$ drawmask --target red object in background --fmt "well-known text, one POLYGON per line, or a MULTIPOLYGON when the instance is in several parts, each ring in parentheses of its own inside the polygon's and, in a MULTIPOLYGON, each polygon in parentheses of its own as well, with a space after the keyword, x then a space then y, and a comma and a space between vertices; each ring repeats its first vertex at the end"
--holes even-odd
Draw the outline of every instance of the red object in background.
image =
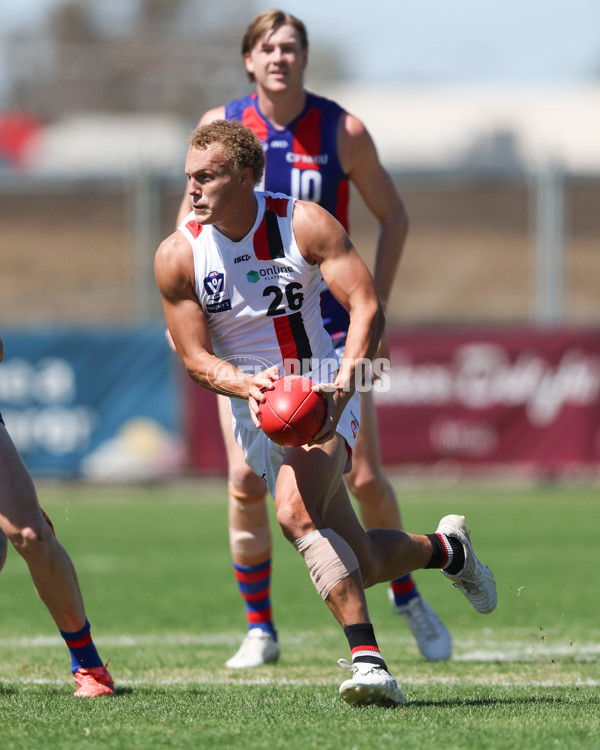
POLYGON ((389 389, 375 394, 383 462, 431 466, 446 462, 468 469, 513 465, 543 475, 567 473, 580 467, 592 468, 600 463, 600 329, 568 327, 495 327, 491 328, 458 328, 399 331, 390 336, 391 366, 389 389))
MULTIPOLYGON (((506 466, 520 467, 543 476, 563 475, 580 469, 593 470, 600 466, 600 327, 527 327, 433 328, 398 330, 389 333, 392 367, 386 389, 374 393, 379 425, 381 451, 384 464, 396 466, 409 465, 430 468, 446 464, 472 470, 506 466)), ((227 465, 218 423, 215 395, 190 383, 185 395, 191 470, 225 472, 227 465)))
POLYGON ((208 474, 225 475, 227 471, 227 459, 220 427, 217 398, 216 394, 201 387, 193 382, 183 368, 179 368, 182 381, 183 403, 183 416, 185 428, 185 438, 187 449, 187 467, 190 471, 208 474))
POLYGON ((27 113, 11 112, 0 112, 0 161, 5 161, 14 166, 20 166, 24 164, 27 152, 34 140, 38 137, 42 130, 42 123, 35 117, 27 113))

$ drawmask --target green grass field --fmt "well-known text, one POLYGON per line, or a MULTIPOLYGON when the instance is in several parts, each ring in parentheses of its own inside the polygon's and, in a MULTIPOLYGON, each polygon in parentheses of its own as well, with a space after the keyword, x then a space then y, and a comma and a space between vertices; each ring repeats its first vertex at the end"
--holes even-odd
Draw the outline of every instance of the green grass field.
POLYGON ((454 635, 454 658, 436 665, 423 661, 403 621, 390 610, 384 585, 369 590, 369 603, 380 647, 409 701, 402 709, 350 708, 339 699, 338 686, 347 675, 335 662, 349 655, 345 637, 312 587, 303 561, 274 528, 273 606, 283 652, 278 665, 243 671, 226 670, 223 663, 236 649, 246 629, 243 608, 234 583, 228 551, 224 482, 198 481, 185 484, 128 488, 39 485, 40 499, 77 567, 95 640, 116 681, 118 693, 114 699, 80 700, 73 698, 68 655, 47 612, 35 596, 26 567, 12 549, 0 578, 0 748, 239 748, 245 750, 276 748, 446 748, 596 748, 600 746, 600 618, 598 594, 600 500, 597 487, 550 486, 534 489, 465 486, 399 489, 399 497, 407 530, 433 532, 440 517, 450 512, 466 513, 478 555, 494 570, 499 590, 499 608, 489 616, 478 615, 438 571, 417 572, 417 583, 454 635))

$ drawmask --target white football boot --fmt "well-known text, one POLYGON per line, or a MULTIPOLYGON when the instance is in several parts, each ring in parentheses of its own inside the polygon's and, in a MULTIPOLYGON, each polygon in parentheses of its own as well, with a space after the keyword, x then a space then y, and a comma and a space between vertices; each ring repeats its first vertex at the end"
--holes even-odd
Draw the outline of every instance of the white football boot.
POLYGON ((226 666, 230 668, 251 668, 271 663, 275 663, 278 659, 280 654, 280 649, 278 644, 272 635, 259 628, 252 628, 247 633, 239 649, 234 656, 226 662, 226 666))
POLYGON ((388 587, 388 592, 390 601, 395 611, 403 617, 414 636, 418 647, 424 658, 430 661, 440 661, 450 659, 452 651, 452 639, 448 630, 431 607, 420 595, 412 598, 406 605, 396 605, 392 588, 388 587))
POLYGON ((497 604, 497 591, 493 573, 477 557, 474 552, 470 540, 470 535, 465 523, 465 517, 461 515, 448 515, 441 519, 436 532, 459 539, 464 549, 465 563, 463 568, 459 573, 451 574, 442 569, 442 573, 452 581, 454 586, 465 596, 476 610, 483 614, 492 612, 497 604))
POLYGON ((393 707, 406 703, 404 695, 394 678, 384 669, 374 664, 363 662, 351 664, 345 659, 338 659, 338 665, 353 672, 353 677, 343 682, 339 689, 340 696, 350 705, 376 705, 384 707, 393 707))

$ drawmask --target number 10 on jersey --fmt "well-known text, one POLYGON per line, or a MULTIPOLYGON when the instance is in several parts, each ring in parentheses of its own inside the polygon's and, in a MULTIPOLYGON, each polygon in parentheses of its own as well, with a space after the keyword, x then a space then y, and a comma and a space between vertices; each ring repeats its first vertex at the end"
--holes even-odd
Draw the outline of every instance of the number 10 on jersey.
POLYGON ((292 197, 303 200, 315 202, 320 202, 322 193, 322 177, 319 171, 310 169, 300 169, 295 167, 291 169, 291 193, 292 197))

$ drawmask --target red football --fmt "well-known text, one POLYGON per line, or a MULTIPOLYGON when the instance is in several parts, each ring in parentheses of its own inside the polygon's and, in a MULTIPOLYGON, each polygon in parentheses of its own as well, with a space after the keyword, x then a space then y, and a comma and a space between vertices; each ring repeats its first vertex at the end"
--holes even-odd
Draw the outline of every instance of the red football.
POLYGON ((281 378, 275 382, 273 389, 265 391, 266 400, 260 404, 259 417, 262 429, 269 438, 280 445, 288 447, 300 446, 309 442, 321 428, 325 420, 327 412, 327 401, 323 395, 311 390, 313 382, 307 377, 290 375, 281 378))

